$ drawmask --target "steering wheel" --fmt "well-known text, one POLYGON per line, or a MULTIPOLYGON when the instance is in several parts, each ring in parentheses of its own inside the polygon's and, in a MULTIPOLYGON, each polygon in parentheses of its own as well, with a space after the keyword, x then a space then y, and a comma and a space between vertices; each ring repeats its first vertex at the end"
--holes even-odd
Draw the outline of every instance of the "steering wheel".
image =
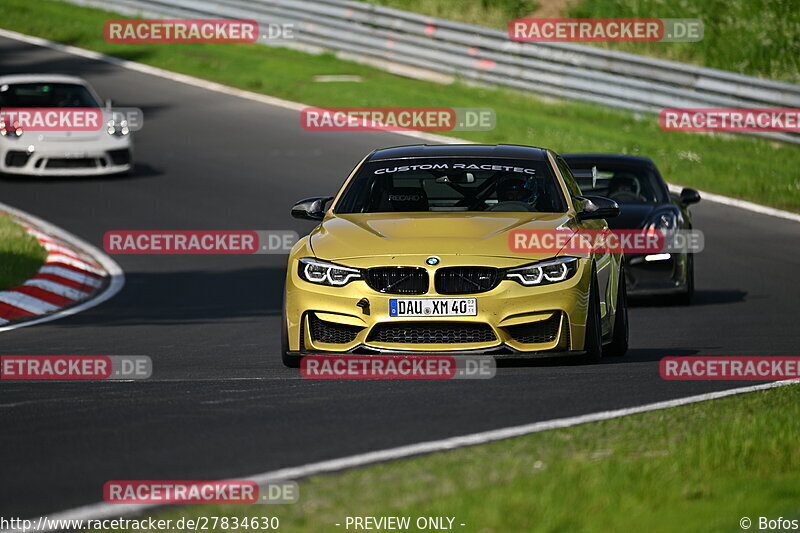
POLYGON ((519 201, 503 201, 489 207, 484 211, 501 212, 532 212, 533 210, 529 204, 525 202, 519 201))
POLYGON ((621 203, 642 203, 646 202, 646 198, 641 195, 631 191, 620 191, 608 196, 612 199, 621 203))

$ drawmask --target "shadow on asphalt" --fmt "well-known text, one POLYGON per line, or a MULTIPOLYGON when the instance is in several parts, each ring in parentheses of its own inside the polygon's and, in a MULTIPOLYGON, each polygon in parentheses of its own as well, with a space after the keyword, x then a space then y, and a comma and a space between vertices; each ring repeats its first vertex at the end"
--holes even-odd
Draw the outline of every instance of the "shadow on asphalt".
MULTIPOLYGON (((639 362, 649 362, 658 361, 664 357, 682 357, 696 355, 701 350, 697 349, 678 348, 648 348, 644 349, 629 349, 625 356, 609 358, 603 358, 598 364, 613 364, 639 362)), ((577 366, 586 365, 578 357, 570 356, 536 359, 502 359, 497 361, 497 368, 522 367, 542 367, 565 366, 577 366)))
POLYGON ((675 300, 670 297, 663 296, 659 297, 641 297, 629 296, 629 303, 631 307, 691 307, 709 305, 714 305, 736 303, 744 302, 748 293, 745 291, 733 289, 735 290, 696 290, 690 306, 675 303, 675 300))
POLYGON ((229 319, 275 316, 280 316, 285 272, 285 267, 254 267, 242 269, 219 271, 182 271, 151 273, 125 272, 126 281, 123 290, 108 302, 97 308, 90 309, 66 320, 53 321, 49 326, 74 328, 84 323, 96 327, 127 325, 170 325, 216 323, 229 319))
MULTIPOLYGON (((89 75, 105 74, 112 75, 120 68, 115 65, 101 61, 92 60, 87 58, 77 58, 70 56, 44 56, 48 59, 37 61, 30 61, 31 54, 30 50, 37 47, 31 44, 20 42, 3 45, 3 54, 9 58, 26 58, 25 63, 14 63, 9 60, 0 65, 0 75, 25 74, 32 73, 56 73, 66 75, 85 77, 89 75), (75 65, 80 65, 79 70, 75 65)), ((114 54, 119 58, 140 62, 152 55, 152 52, 143 50, 130 50, 114 54)), ((60 40, 63 44, 81 46, 77 39, 66 36, 60 40)))

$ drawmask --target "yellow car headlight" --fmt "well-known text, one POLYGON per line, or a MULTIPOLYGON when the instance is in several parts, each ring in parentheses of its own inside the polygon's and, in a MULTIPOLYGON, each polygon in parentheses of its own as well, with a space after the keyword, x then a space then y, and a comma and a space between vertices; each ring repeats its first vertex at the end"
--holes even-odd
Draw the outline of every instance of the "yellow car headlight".
POLYGON ((542 285, 564 281, 574 276, 578 269, 578 258, 572 257, 560 257, 558 258, 513 268, 506 270, 505 279, 513 280, 525 286, 533 286, 542 285))
POLYGON ((310 258, 304 258, 299 260, 298 273, 303 280, 313 283, 331 286, 343 286, 355 280, 362 279, 361 270, 331 263, 310 258))

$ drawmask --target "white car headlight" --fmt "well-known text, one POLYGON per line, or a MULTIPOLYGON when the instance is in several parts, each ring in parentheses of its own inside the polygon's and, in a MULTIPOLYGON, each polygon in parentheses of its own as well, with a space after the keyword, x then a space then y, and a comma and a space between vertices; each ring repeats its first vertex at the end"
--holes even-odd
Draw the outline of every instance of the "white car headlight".
POLYGON ((362 279, 360 270, 314 259, 308 258, 304 258, 299 261, 298 275, 303 279, 308 282, 331 286, 343 286, 354 280, 362 279))
POLYGON ((19 122, 7 122, 6 119, 0 118, 0 136, 14 139, 22 136, 23 130, 19 122))
POLYGON ((130 131, 127 120, 123 120, 117 121, 111 118, 107 123, 107 128, 106 130, 108 134, 113 136, 120 137, 128 135, 130 131))
POLYGON ((572 257, 560 257, 553 259, 543 261, 506 270, 505 279, 513 280, 525 286, 529 286, 544 285, 564 281, 574 276, 578 269, 578 258, 572 257))

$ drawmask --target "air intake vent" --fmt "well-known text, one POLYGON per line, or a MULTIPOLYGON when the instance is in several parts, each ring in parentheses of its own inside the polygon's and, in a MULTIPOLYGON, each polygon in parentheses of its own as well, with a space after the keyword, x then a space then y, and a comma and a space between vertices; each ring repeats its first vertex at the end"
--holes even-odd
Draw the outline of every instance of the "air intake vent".
POLYGON ((309 316, 309 322, 311 337, 314 342, 330 343, 335 344, 345 344, 353 342, 357 335, 363 328, 354 326, 325 321, 320 319, 312 313, 309 316))
POLYGON ((372 341, 382 343, 435 344, 484 343, 495 341, 496 337, 492 329, 488 324, 476 323, 441 322, 398 322, 378 324, 370 332, 367 342, 372 341))
POLYGON ((366 279, 368 285, 373 289, 380 292, 390 294, 425 294, 428 290, 428 273, 424 268, 416 267, 402 267, 380 267, 372 268, 367 270, 366 279))
POLYGON ((457 267, 447 267, 438 269, 435 276, 435 283, 436 291, 440 294, 454 295, 457 294, 471 294, 483 292, 493 289, 497 284, 499 280, 499 272, 497 268, 474 266, 459 266, 457 267))
POLYGON ((520 343, 530 344, 541 343, 549 343, 555 341, 558 336, 559 328, 561 321, 561 313, 556 313, 551 318, 541 321, 510 326, 504 328, 514 340, 520 343))

